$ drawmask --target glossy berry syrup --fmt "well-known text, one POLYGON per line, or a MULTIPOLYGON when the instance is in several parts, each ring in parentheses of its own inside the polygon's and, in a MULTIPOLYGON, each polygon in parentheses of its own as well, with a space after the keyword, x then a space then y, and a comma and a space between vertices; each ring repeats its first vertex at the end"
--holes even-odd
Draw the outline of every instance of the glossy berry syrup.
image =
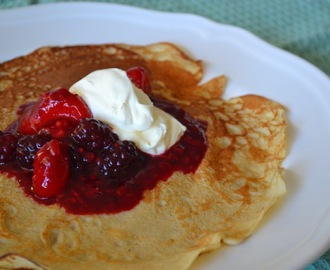
POLYGON ((77 100, 64 90, 61 89, 47 94, 34 104, 24 105, 18 113, 18 120, 3 132, 0 131, 0 172, 15 177, 27 196, 44 205, 56 204, 64 208, 68 213, 77 214, 112 214, 133 209, 143 198, 144 191, 153 189, 160 181, 165 181, 176 171, 187 174, 195 172, 203 158, 207 148, 206 131, 206 124, 188 115, 183 109, 167 101, 150 97, 155 105, 170 114, 180 121, 187 129, 178 142, 161 155, 153 156, 140 151, 132 141, 121 141, 111 128, 100 121, 93 119, 82 101, 77 100), (61 99, 57 102, 59 96, 69 97, 70 107, 61 99), (69 118, 63 117, 66 107, 71 109, 69 118), (27 130, 23 135, 19 130, 27 130), (76 109, 72 115, 73 104, 76 109))

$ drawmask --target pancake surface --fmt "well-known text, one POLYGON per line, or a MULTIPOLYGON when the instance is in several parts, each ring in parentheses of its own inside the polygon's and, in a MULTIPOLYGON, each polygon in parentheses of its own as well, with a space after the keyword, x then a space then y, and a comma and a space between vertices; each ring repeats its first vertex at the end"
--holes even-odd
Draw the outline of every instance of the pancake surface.
MULTIPOLYGON (((164 269, 168 270, 187 269, 199 254, 219 247, 222 243, 237 244, 251 234, 265 213, 285 192, 281 164, 286 155, 285 118, 285 107, 273 101, 256 95, 248 95, 227 100, 220 99, 225 87, 226 77, 220 76, 202 85, 198 85, 203 76, 202 62, 189 57, 172 44, 158 43, 147 46, 134 46, 119 44, 41 48, 26 56, 17 58, 0 65, 0 130, 5 129, 16 117, 16 111, 20 105, 35 100, 45 91, 59 87, 68 87, 93 70, 112 67, 126 69, 135 65, 143 66, 148 70, 154 95, 165 98, 185 109, 189 114, 208 123, 207 133, 208 149, 202 162, 194 174, 175 173, 165 182, 161 182, 153 189, 145 192, 143 200, 132 210, 111 215, 71 215, 55 204, 47 206, 39 204, 25 195, 15 179, 0 175, 0 257, 9 254, 16 254, 38 264, 35 269, 63 270, 80 268, 87 269, 164 269)), ((0 264, 0 268, 10 269, 27 266, 24 262, 10 261, 7 256, 0 264)))

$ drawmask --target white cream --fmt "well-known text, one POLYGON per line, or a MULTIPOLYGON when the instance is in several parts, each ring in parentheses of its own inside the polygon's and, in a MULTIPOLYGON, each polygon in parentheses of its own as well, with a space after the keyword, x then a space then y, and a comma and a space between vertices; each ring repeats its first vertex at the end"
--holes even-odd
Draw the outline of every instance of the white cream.
POLYGON ((135 86, 128 77, 125 71, 118 69, 113 68, 94 71, 71 86, 69 90, 71 93, 79 95, 86 102, 93 114, 94 118, 102 121, 111 126, 122 140, 130 140, 134 142, 138 148, 147 153, 155 155, 162 154, 174 144, 178 141, 186 129, 182 124, 173 117, 160 109, 154 106, 148 96, 140 89, 135 86))

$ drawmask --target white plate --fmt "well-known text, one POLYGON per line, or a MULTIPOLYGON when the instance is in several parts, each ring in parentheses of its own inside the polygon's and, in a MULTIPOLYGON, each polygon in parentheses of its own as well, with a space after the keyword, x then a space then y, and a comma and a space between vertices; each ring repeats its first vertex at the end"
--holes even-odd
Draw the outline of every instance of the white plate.
POLYGON ((161 41, 169 41, 179 45, 192 55, 205 61, 207 79, 224 73, 230 78, 225 98, 250 93, 263 95, 284 104, 288 109, 290 141, 290 153, 284 164, 287 170, 286 177, 288 193, 283 200, 269 212, 252 237, 238 246, 221 248, 217 251, 201 256, 191 268, 195 270, 235 269, 272 270, 284 270, 300 269, 318 257, 330 247, 330 155, 330 80, 326 75, 305 61, 266 43, 244 30, 235 27, 218 24, 197 16, 189 15, 164 13, 117 5, 97 3, 65 3, 57 4, 40 5, 24 8, 0 11, 0 62, 28 53, 43 45, 59 45, 121 42, 135 44, 145 44, 161 41))

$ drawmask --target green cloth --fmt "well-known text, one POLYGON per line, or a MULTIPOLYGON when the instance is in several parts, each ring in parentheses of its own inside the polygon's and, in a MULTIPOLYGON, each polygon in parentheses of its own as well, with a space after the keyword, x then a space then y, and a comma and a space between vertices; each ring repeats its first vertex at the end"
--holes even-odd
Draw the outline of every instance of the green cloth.
MULTIPOLYGON (((307 60, 325 72, 330 76, 330 0, 118 0, 116 1, 98 1, 101 2, 108 2, 136 6, 144 8, 165 11, 197 14, 208 18, 217 22, 234 25, 246 29, 272 44, 278 47, 282 48, 307 60)), ((20 7, 39 3, 60 2, 67 2, 69 1, 33 0, 0 0, 0 8, 9 8, 20 7)), ((330 270, 330 250, 309 266, 304 270, 330 270)))
MULTIPOLYGON (((188 13, 197 14, 221 23, 235 25, 246 29, 267 41, 275 45, 304 58, 325 72, 330 76, 330 0, 116 0, 102 1, 123 4, 164 11, 188 13)), ((70 1, 35 0, 0 0, 0 8, 8 8, 19 7, 33 4, 55 2, 68 2, 70 1)))

